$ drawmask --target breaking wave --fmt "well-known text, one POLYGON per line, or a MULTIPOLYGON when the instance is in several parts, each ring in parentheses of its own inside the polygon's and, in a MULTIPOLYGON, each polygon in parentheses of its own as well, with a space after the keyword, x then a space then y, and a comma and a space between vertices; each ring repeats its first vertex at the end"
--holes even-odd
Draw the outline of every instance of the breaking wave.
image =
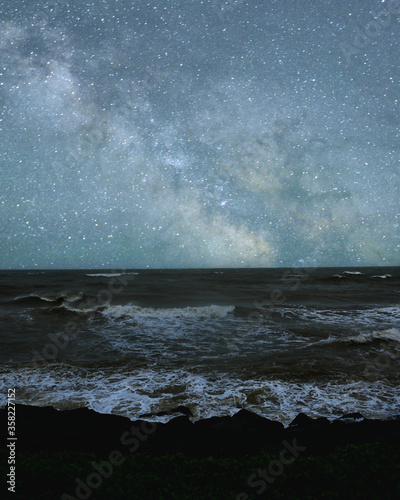
POLYGON ((77 293, 64 293, 53 295, 44 295, 32 294, 19 296, 14 298, 12 302, 30 303, 28 302, 35 303, 39 301, 50 303, 56 303, 65 302, 72 303, 80 300, 84 297, 82 292, 77 293))
MULTIPOLYGON (((267 418, 278 419, 287 426, 299 412, 304 412, 313 417, 322 416, 336 419, 344 413, 359 411, 369 418, 381 418, 400 410, 400 399, 396 384, 385 384, 378 381, 373 384, 361 381, 311 381, 306 384, 282 380, 274 380, 263 377, 253 380, 221 372, 198 373, 182 369, 173 371, 154 369, 114 369, 92 370, 56 363, 43 369, 23 368, 6 374, 5 380, 17 389, 20 403, 31 404, 32 398, 38 406, 52 405, 59 409, 86 406, 102 413, 115 413, 133 419, 138 418, 140 414, 164 410, 180 405, 188 406, 196 419, 235 414, 242 406, 267 418)), ((153 417, 152 420, 167 421, 175 416, 153 417)), ((0 402, 6 405, 6 399, 2 397, 0 402)), ((5 389, 0 394, 6 394, 5 389)))
POLYGON ((361 334, 344 339, 341 339, 340 342, 360 344, 371 343, 377 341, 389 341, 400 342, 400 330, 396 328, 389 328, 391 329, 380 330, 376 330, 371 332, 361 333, 361 334))
POLYGON ((108 317, 117 319, 122 318, 153 318, 157 319, 172 318, 223 318, 225 317, 234 310, 234 306, 221 306, 213 305, 201 307, 169 308, 160 309, 156 308, 148 308, 131 305, 117 305, 113 306, 107 306, 102 309, 102 314, 108 317))

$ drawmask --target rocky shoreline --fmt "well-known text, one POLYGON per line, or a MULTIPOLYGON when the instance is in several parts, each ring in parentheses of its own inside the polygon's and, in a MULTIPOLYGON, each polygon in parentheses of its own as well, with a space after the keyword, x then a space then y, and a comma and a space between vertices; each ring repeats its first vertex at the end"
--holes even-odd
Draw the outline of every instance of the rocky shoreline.
MULTIPOLYGON (((322 417, 313 419, 301 413, 286 428, 280 422, 267 419, 244 409, 232 416, 208 418, 194 422, 190 421, 190 409, 180 407, 132 421, 124 416, 101 414, 86 408, 59 411, 52 407, 41 407, 17 404, 15 408, 17 445, 18 451, 71 451, 90 452, 100 456, 109 457, 111 452, 122 455, 137 453, 146 453, 153 456, 182 453, 190 457, 237 457, 256 454, 263 450, 278 452, 284 448, 291 450, 294 457, 296 453, 325 455, 338 447, 350 444, 379 443, 400 444, 400 415, 383 420, 371 420, 358 413, 350 414, 332 421, 322 417), (177 414, 167 423, 153 422, 151 416, 177 414)), ((4 443, 7 413, 5 408, 0 410, 4 443)))

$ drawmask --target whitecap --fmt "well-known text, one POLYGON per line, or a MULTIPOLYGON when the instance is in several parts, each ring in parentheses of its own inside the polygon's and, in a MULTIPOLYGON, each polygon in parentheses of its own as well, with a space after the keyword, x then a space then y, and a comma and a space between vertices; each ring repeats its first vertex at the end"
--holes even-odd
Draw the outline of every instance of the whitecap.
POLYGON ((199 307, 169 308, 149 308, 132 305, 108 305, 102 310, 102 314, 108 317, 117 319, 126 317, 135 318, 152 318, 156 319, 177 318, 192 318, 196 319, 203 318, 224 318, 236 308, 232 305, 228 306, 222 306, 214 305, 199 307))

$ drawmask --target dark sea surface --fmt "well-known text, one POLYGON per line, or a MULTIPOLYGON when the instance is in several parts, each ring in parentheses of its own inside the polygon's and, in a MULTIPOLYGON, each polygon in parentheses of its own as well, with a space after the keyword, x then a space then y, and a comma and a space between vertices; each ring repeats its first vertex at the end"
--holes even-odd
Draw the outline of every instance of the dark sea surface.
MULTIPOLYGON (((348 412, 359 411, 368 417, 378 418, 400 413, 399 375, 400 333, 400 267, 372 268, 222 269, 211 270, 25 271, 0 271, 0 337, 1 405, 6 404, 7 389, 15 387, 18 403, 67 408, 87 406, 99 412, 120 414, 133 418, 145 413, 168 410, 178 405, 189 406, 196 418, 232 414, 242 407, 288 424, 299 411, 312 416, 336 417, 348 412)), ((161 422, 173 417, 157 417, 161 422)))

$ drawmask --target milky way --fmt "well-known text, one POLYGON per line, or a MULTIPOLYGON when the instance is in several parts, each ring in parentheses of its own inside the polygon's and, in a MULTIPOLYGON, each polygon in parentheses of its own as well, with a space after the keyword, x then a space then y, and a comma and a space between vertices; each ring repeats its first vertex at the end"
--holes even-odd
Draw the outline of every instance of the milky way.
POLYGON ((85 268, 242 267, 399 265, 399 198, 400 1, 233 1, 207 0, 166 1, 98 0, 91 2, 0 2, 0 101, 1 105, 0 266, 4 268, 85 268))

